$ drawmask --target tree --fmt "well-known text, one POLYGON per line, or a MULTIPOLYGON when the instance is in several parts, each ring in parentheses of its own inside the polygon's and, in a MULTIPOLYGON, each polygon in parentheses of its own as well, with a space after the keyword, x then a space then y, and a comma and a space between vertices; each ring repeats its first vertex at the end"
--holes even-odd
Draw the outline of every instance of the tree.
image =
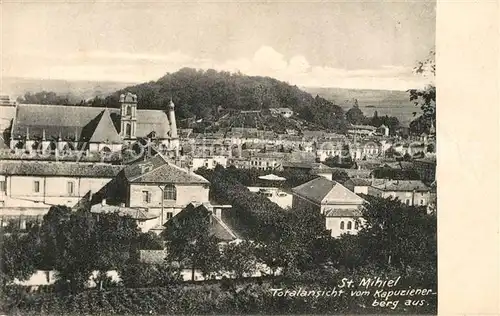
POLYGON ((422 89, 412 89, 408 90, 410 96, 410 100, 423 111, 422 115, 420 116, 409 125, 413 132, 419 133, 424 132, 429 133, 432 125, 435 124, 436 118, 436 88, 434 84, 434 80, 436 68, 435 61, 435 52, 433 49, 426 60, 420 61, 414 69, 415 73, 423 75, 429 78, 430 83, 422 89))
POLYGON ((255 253, 256 249, 254 244, 248 241, 244 241, 240 243, 232 243, 225 246, 222 253, 222 266, 224 271, 235 276, 236 278, 240 278, 246 275, 250 275, 256 270, 257 266, 257 259, 255 253))
POLYGON ((180 274, 180 270, 166 263, 158 264, 134 263, 129 263, 121 267, 119 271, 124 286, 130 288, 157 287, 163 287, 180 282, 182 278, 180 274))
POLYGON ((162 236, 166 241, 168 254, 166 259, 170 262, 177 262, 182 265, 190 265, 192 272, 192 280, 194 280, 196 269, 200 269, 204 275, 210 277, 212 273, 220 270, 220 253, 218 245, 218 241, 214 236, 210 234, 210 212, 204 208, 198 208, 190 205, 169 222, 169 226, 162 232, 162 236))
POLYGON ((435 278, 437 258, 437 223, 436 216, 427 214, 425 207, 415 207, 404 204, 397 200, 368 196, 364 196, 368 203, 363 210, 363 217, 366 221, 363 228, 358 234, 359 242, 366 251, 364 255, 366 262, 370 262, 380 267, 390 267, 398 269, 402 273, 406 273, 410 270, 417 270, 431 278, 435 278))
POLYGON ((99 278, 99 287, 101 288, 106 272, 117 268, 128 259, 138 238, 139 230, 135 221, 129 217, 123 217, 115 213, 96 216, 84 210, 72 212, 70 208, 63 206, 50 207, 49 212, 45 215, 40 229, 32 234, 38 236, 40 252, 38 266, 47 269, 57 269, 59 283, 68 287, 71 292, 81 291, 86 285, 92 272, 98 270, 99 278))
POLYGON ((346 118, 348 122, 354 125, 357 125, 364 124, 366 120, 366 118, 364 114, 359 107, 356 99, 354 106, 346 112, 346 118))
POLYGON ((16 279, 23 281, 29 278, 35 271, 35 261, 36 251, 35 244, 30 235, 20 233, 20 231, 8 234, 4 234, 1 239, 0 245, 1 253, 0 274, 1 282, 4 287, 16 279))
POLYGON ((333 170, 332 175, 332 180, 339 181, 337 182, 343 183, 350 179, 348 175, 345 171, 339 170, 333 170))

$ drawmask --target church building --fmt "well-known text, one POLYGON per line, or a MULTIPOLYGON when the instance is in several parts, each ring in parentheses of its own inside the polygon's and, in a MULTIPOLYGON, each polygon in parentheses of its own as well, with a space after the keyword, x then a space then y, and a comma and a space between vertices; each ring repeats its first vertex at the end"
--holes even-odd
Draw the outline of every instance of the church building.
POLYGON ((175 107, 172 101, 162 110, 147 110, 137 109, 137 96, 131 93, 119 95, 120 109, 82 106, 18 104, 12 125, 10 146, 11 150, 51 152, 60 152, 68 150, 81 150, 89 152, 111 152, 120 151, 124 145, 133 146, 137 141, 146 139, 155 142, 163 152, 177 152, 179 145, 175 114, 175 107))

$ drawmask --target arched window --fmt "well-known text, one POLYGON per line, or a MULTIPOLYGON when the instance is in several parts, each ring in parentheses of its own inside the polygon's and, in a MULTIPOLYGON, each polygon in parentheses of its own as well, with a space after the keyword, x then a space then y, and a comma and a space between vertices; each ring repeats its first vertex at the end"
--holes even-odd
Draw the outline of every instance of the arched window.
POLYGON ((347 224, 347 229, 350 230, 352 229, 352 223, 350 220, 347 224))
POLYGON ((126 138, 131 138, 131 125, 127 123, 126 125, 125 123, 125 134, 126 138))
POLYGON ((340 229, 343 230, 344 230, 344 221, 341 221, 340 225, 340 229))
POLYGON ((166 185, 164 188, 164 193, 163 191, 164 196, 164 200, 176 200, 176 187, 173 185, 166 185))
POLYGON ((130 116, 132 115, 131 111, 132 113, 131 107, 129 106, 125 106, 125 114, 126 116, 130 116))
POLYGON ((359 223, 357 220, 355 223, 355 229, 358 230, 359 230, 359 223))

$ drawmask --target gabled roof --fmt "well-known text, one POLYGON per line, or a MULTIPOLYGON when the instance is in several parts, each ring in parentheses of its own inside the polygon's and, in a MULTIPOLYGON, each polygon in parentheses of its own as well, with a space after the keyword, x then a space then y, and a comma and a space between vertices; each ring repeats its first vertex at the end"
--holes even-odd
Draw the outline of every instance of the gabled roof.
POLYGON ((343 184, 347 184, 347 183, 351 184, 351 183, 355 186, 369 186, 371 185, 371 181, 370 179, 362 178, 352 178, 348 180, 343 184))
MULTIPOLYGON (((221 219, 214 215, 213 210, 214 206, 209 203, 198 203, 192 202, 185 207, 182 211, 177 214, 174 218, 181 220, 184 218, 188 217, 195 212, 207 212, 209 219, 209 234, 215 236, 218 240, 223 241, 231 241, 239 238, 229 226, 224 223, 221 219)), ((176 225, 172 224, 174 222, 168 221, 163 225, 168 229, 176 229, 176 225)))
POLYGON ((179 167, 166 161, 162 155, 158 154, 152 158, 145 161, 140 161, 125 167, 124 172, 125 176, 130 183, 157 183, 174 184, 178 183, 189 184, 208 184, 209 182, 204 178, 185 169, 179 167))
POLYGON ((426 192, 430 190, 422 181, 418 180, 395 180, 379 179, 375 179, 371 185, 373 187, 383 191, 411 191, 426 192))
POLYGON ((121 143, 122 139, 117 132, 113 122, 112 122, 109 111, 107 108, 100 113, 98 117, 98 122, 90 138, 89 142, 98 143, 121 143))
POLYGON ((152 219, 158 218, 159 216, 155 214, 149 213, 147 211, 139 209, 125 207, 110 205, 94 204, 96 205, 91 206, 90 212, 96 214, 108 214, 117 213, 121 216, 129 216, 135 220, 144 221, 152 219))
POLYGON ((110 178, 114 178, 123 168, 123 166, 112 165, 103 163, 98 163, 52 162, 28 161, 2 161, 0 164, 0 174, 5 175, 32 176, 56 176, 79 177, 110 178))
MULTIPOLYGON (((80 106, 54 105, 24 104, 19 104, 17 108, 13 129, 13 138, 24 137, 28 129, 31 136, 36 136, 41 137, 44 130, 47 138, 61 136, 62 138, 75 137, 75 133, 79 133, 85 128, 92 131, 80 136, 89 138, 93 134, 94 128, 87 127, 93 120, 100 121, 96 118, 104 111, 109 111, 109 117, 113 124, 117 133, 120 133, 120 109, 115 108, 111 108, 80 106)), ((161 110, 150 110, 138 109, 136 115, 137 120, 136 133, 137 137, 145 137, 149 134, 154 131, 158 138, 170 138, 170 125, 167 114, 161 110)))
POLYGON ((325 216, 330 217, 360 217, 363 215, 362 214, 361 210, 357 209, 327 209, 325 213, 325 216))
POLYGON ((137 126, 136 135, 138 137, 145 137, 154 130, 158 138, 170 138, 170 126, 167 115, 164 111, 158 110, 141 110, 137 109, 137 126))
POLYGON ((351 204, 360 205, 364 203, 363 199, 339 183, 322 177, 319 177, 292 189, 292 192, 297 195, 308 199, 318 204, 351 204))

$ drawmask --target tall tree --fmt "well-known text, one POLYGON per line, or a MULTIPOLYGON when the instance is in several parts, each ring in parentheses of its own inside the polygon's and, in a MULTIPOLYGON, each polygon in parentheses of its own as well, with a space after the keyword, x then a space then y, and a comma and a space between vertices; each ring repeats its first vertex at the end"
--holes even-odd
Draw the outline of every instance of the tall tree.
POLYGON ((210 212, 203 208, 198 208, 190 205, 170 221, 169 224, 162 234, 163 238, 166 240, 167 260, 171 262, 177 262, 182 266, 191 266, 192 278, 194 281, 196 269, 200 269, 204 275, 209 277, 215 272, 220 271, 220 253, 217 240, 210 232, 210 212))
POLYGON ((0 265, 0 273, 1 283, 4 287, 16 279, 23 281, 27 279, 35 272, 36 244, 30 235, 17 232, 7 234, 3 234, 0 239, 1 260, 0 265))
POLYGON ((428 78, 429 82, 423 89, 412 89, 408 90, 410 97, 410 101, 411 101, 422 110, 422 114, 415 120, 411 123, 410 128, 416 133, 423 131, 429 133, 436 120, 436 88, 434 82, 436 69, 435 58, 435 53, 434 49, 424 61, 420 61, 414 69, 414 73, 420 74, 428 78))

